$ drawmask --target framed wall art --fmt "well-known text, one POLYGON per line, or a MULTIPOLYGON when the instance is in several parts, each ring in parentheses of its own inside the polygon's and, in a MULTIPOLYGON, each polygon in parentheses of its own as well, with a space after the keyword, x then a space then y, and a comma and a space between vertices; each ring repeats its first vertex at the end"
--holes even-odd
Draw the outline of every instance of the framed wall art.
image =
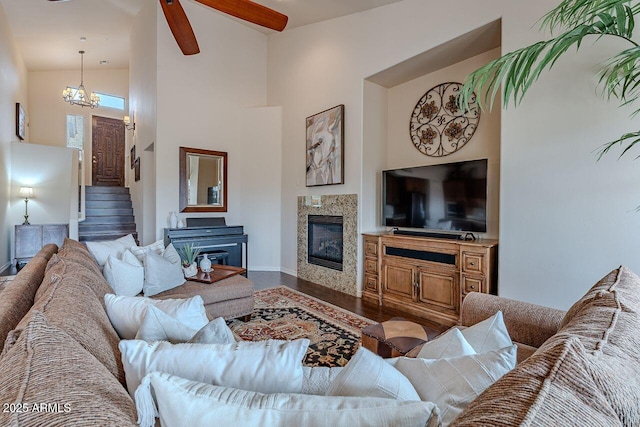
POLYGON ((16 133, 17 137, 21 140, 25 140, 26 130, 26 113, 24 109, 20 103, 16 103, 16 133))
POLYGON ((134 164, 134 168, 135 182, 141 181, 140 180, 140 157, 136 158, 134 164))
POLYGON ((134 169, 135 165, 136 153, 136 147, 134 144, 130 150, 130 165, 131 169, 134 169))
POLYGON ((316 186, 342 184, 344 183, 344 114, 345 108, 342 104, 306 118, 306 187, 316 186))

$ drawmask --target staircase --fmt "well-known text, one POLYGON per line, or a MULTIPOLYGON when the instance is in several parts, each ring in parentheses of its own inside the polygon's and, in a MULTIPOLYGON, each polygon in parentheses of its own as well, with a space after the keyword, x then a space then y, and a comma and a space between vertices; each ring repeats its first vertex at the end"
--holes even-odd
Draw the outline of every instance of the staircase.
POLYGON ((86 220, 79 223, 79 241, 86 241, 113 240, 131 233, 138 242, 135 222, 129 188, 123 187, 99 186, 85 186, 86 202, 85 206, 86 220))

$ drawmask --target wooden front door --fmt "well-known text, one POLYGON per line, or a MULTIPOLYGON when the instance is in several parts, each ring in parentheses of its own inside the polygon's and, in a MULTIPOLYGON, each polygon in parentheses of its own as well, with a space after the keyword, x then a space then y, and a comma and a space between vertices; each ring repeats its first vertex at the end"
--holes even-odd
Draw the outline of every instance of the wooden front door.
POLYGON ((124 124, 122 120, 93 116, 92 123, 92 185, 97 186, 124 186, 125 148, 125 133, 124 124))

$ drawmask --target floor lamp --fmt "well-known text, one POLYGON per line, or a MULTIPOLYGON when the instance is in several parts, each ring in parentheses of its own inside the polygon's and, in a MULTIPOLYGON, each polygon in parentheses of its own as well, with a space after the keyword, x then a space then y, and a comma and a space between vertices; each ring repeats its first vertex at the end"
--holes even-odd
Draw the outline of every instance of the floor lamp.
POLYGON ((21 187, 19 193, 20 197, 24 199, 25 201, 25 214, 24 216, 25 220, 23 224, 21 225, 30 225, 29 221, 28 220, 28 203, 29 199, 33 197, 33 191, 32 187, 28 187, 25 186, 21 187))

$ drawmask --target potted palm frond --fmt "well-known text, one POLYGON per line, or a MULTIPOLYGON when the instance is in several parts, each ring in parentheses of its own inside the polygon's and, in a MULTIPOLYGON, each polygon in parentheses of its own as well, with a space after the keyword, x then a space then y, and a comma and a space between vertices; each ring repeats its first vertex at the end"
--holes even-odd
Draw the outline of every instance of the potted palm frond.
MULTIPOLYGON (((626 42, 628 47, 601 64, 598 76, 603 95, 608 99, 617 98, 620 106, 633 104, 640 99, 640 46, 634 39, 635 17, 640 11, 640 5, 637 1, 623 0, 564 0, 541 19, 541 30, 548 29, 553 37, 508 53, 473 72, 466 79, 459 98, 460 105, 465 111, 477 93, 477 101, 482 108, 493 106, 493 101, 501 85, 505 107, 511 99, 516 107, 531 86, 545 70, 551 69, 559 57, 572 48, 579 50, 584 40, 597 43, 605 39, 615 38, 626 42)), ((623 146, 621 157, 640 141, 640 130, 626 133, 614 140, 603 145, 599 152, 598 159, 618 144, 623 146)), ((638 114, 640 109, 636 109, 632 115, 638 114)))
POLYGON ((200 253, 200 248, 193 247, 195 245, 191 243, 189 244, 185 244, 182 248, 178 249, 178 251, 182 261, 182 266, 183 272, 185 277, 194 277, 197 273, 197 258, 200 253))

